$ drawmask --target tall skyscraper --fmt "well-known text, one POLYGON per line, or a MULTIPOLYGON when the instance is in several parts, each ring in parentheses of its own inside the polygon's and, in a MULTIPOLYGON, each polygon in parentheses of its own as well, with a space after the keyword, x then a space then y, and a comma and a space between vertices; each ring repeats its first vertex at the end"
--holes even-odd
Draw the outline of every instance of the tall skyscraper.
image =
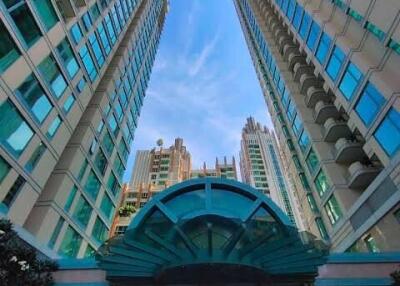
POLYGON ((107 237, 119 198, 123 174, 140 112, 168 6, 167 1, 133 0, 115 0, 81 1, 60 0, 4 1, 0 5, 0 212, 16 224, 22 236, 32 234, 38 243, 45 245, 63 255, 71 257, 91 256, 107 237))
POLYGON ((236 180, 238 179, 237 175, 235 159, 233 156, 232 159, 229 163, 225 155, 222 161, 222 163, 217 157, 215 163, 215 168, 208 168, 205 162, 204 163, 202 168, 198 169, 192 169, 190 175, 191 178, 210 177, 217 177, 229 179, 236 180))
POLYGON ((137 210, 143 207, 146 202, 150 199, 153 194, 161 191, 170 186, 190 178, 191 156, 183 144, 183 139, 177 137, 174 144, 168 148, 158 147, 151 150, 140 150, 136 152, 135 162, 132 172, 130 184, 125 187, 120 205, 119 212, 116 216, 113 224, 115 229, 111 232, 111 236, 124 233, 126 228, 129 224, 134 213, 130 213, 129 209, 133 208, 137 210))
POLYGON ((286 212, 292 222, 296 224, 299 229, 303 229, 302 219, 299 211, 298 202, 296 201, 291 189, 281 161, 279 148, 273 133, 269 131, 267 127, 263 127, 251 117, 248 118, 245 126, 242 131, 242 135, 240 157, 240 169, 242 181, 254 187, 269 197, 286 212))
POLYGON ((309 230, 330 242, 333 251, 387 251, 400 249, 400 229, 399 225, 400 207, 399 177, 400 171, 400 101, 399 97, 400 59, 400 25, 398 19, 400 1, 354 1, 234 0, 248 45, 279 140, 290 163, 289 168, 295 178, 296 189, 309 230))

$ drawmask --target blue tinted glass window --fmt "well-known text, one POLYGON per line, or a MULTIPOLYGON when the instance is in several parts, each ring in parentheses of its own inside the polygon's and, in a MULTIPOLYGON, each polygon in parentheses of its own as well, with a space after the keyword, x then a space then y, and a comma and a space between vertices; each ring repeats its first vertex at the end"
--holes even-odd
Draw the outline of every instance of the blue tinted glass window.
POLYGON ((400 148, 400 113, 392 107, 386 116, 375 132, 374 136, 381 146, 389 156, 389 157, 393 157, 397 153, 400 148))
POLYGON ((98 42, 97 38, 93 32, 90 36, 89 34, 89 41, 97 62, 100 67, 103 65, 104 61, 104 57, 102 51, 98 42))
POLYGON ((299 34, 304 41, 306 39, 308 34, 309 28, 311 22, 311 18, 308 13, 304 13, 304 14, 301 25, 299 34))
POLYGON ((91 17, 90 16, 88 12, 87 12, 83 15, 82 19, 84 26, 85 30, 88 31, 89 31, 89 30, 92 25, 91 17))
POLYGON ((320 40, 317 48, 316 57, 318 60, 322 65, 325 63, 329 49, 331 44, 331 40, 329 36, 325 33, 323 33, 320 40))
POLYGON ((85 198, 82 196, 80 196, 74 210, 73 217, 83 228, 87 228, 86 227, 89 221, 90 217, 92 213, 92 208, 85 198))
POLYGON ((286 14, 289 20, 290 21, 291 21, 295 11, 295 7, 296 3, 295 0, 289 0, 289 3, 288 8, 286 14))
POLYGON ((366 126, 369 126, 373 121, 378 113, 385 102, 385 99, 380 92, 376 89, 372 83, 368 83, 361 96, 355 108, 355 110, 366 126))
POLYGON ((303 7, 298 4, 296 4, 296 8, 295 13, 293 20, 293 26, 298 30, 300 26, 302 18, 303 12, 303 7))
POLYGON ((112 216, 113 218, 115 208, 111 200, 107 194, 105 192, 101 203, 101 204, 100 208, 107 218, 108 219, 112 219, 112 216))
POLYGON ((101 186, 101 184, 99 180, 93 171, 94 170, 91 170, 88 176, 84 189, 86 193, 90 195, 90 197, 94 200, 96 200, 97 196, 101 186))
POLYGON ((42 75, 45 80, 49 83, 54 95, 58 98, 60 98, 67 87, 67 85, 66 81, 64 77, 60 71, 56 62, 52 56, 50 56, 45 59, 39 64, 38 68, 42 75))
POLYGON ((345 58, 345 55, 341 49, 337 46, 336 45, 329 60, 326 70, 332 81, 336 81, 337 78, 341 69, 343 62, 345 58))
POLYGON ((89 77, 92 82, 96 79, 97 75, 97 71, 92 58, 88 50, 85 44, 81 49, 80 48, 79 54, 83 63, 87 73, 88 73, 89 77))
POLYGON ((298 136, 299 136, 303 128, 303 124, 300 118, 297 114, 293 123, 293 130, 297 137, 298 136))
POLYGON ((113 45, 116 41, 116 37, 114 29, 110 16, 107 14, 104 18, 106 28, 112 44, 110 45, 113 45))
POLYGON ((306 131, 307 130, 304 130, 299 140, 299 145, 303 153, 307 151, 309 146, 310 146, 310 140, 308 135, 306 131))
POLYGON ((50 125, 47 132, 47 136, 50 138, 53 138, 58 129, 62 122, 59 116, 57 116, 50 125))
POLYGON ((313 22, 311 28, 309 36, 308 35, 307 46, 309 47, 311 51, 313 51, 317 42, 318 37, 320 33, 320 26, 315 22, 313 22))
POLYGON ((63 108, 63 109, 67 114, 71 109, 72 108, 74 101, 75 103, 75 97, 71 94, 66 100, 64 103, 63 108))
POLYGON ((109 54, 111 50, 108 38, 107 37, 106 32, 104 26, 102 22, 100 22, 97 29, 98 33, 100 37, 101 42, 105 51, 107 55, 109 54))
POLYGON ((113 21, 114 27, 115 25, 116 34, 118 35, 120 33, 121 29, 120 23, 117 15, 117 12, 114 6, 112 6, 111 11, 113 21))
POLYGON ((30 110, 39 123, 43 123, 47 116, 50 112, 53 107, 39 83, 35 77, 31 74, 21 85, 15 92, 23 101, 24 103, 30 110))
POLYGON ((77 73, 79 69, 79 67, 71 48, 69 43, 68 43, 67 39, 65 39, 57 46, 57 50, 62 60, 70 78, 73 78, 77 73))
POLYGON ((78 23, 75 23, 71 28, 70 32, 73 39, 76 45, 77 44, 78 44, 82 38, 83 37, 81 29, 78 23))
POLYGON ((19 112, 16 108, 10 101, 6 100, 0 104, 0 142, 15 155, 18 157, 20 156, 30 141, 34 134, 32 130, 25 121, 19 112))
POLYGON ((294 104, 292 100, 289 105, 287 113, 289 120, 290 121, 292 121, 294 118, 296 114, 296 112, 297 112, 294 104))
POLYGON ((344 75, 340 83, 339 88, 339 89, 343 94, 347 100, 351 100, 357 88, 361 82, 363 78, 363 74, 361 72, 354 64, 350 62, 348 65, 344 75))

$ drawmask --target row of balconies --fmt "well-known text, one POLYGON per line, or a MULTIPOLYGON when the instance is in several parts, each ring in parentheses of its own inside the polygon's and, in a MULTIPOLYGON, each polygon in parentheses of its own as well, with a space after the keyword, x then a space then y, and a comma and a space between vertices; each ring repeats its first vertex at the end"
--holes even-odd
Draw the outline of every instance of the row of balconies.
POLYGON ((289 69, 293 74, 294 81, 299 83, 300 91, 304 96, 304 101, 307 107, 312 110, 315 123, 321 126, 323 140, 331 145, 335 160, 337 164, 348 166, 348 187, 354 189, 365 189, 375 178, 381 170, 379 162, 374 164, 369 160, 362 147, 363 145, 362 141, 356 140, 354 134, 347 125, 346 114, 341 113, 336 107, 333 102, 335 96, 330 92, 326 92, 323 88, 323 80, 317 77, 314 73, 315 68, 312 63, 307 63, 306 57, 284 27, 280 24, 276 16, 268 9, 267 26, 275 37, 278 49, 287 63, 289 69))

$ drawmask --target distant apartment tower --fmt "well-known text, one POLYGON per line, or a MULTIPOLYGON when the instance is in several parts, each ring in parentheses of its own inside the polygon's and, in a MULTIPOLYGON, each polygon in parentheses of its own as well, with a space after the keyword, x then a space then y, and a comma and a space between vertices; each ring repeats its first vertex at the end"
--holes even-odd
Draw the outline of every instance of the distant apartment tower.
POLYGON ((145 0, 95 0, 89 1, 53 0, 0 1, 0 213, 11 220, 24 238, 32 234, 36 242, 68 257, 90 257, 108 236, 115 210, 119 201, 123 175, 160 37, 168 4, 166 0, 155 1, 145 0))
POLYGON ((306 228, 327 241, 335 252, 354 251, 359 252, 396 251, 400 250, 400 179, 400 84, 400 23, 398 17, 400 9, 400 1, 334 1, 328 0, 312 1, 290 0, 234 0, 235 5, 253 61, 275 128, 279 142, 285 154, 306 222, 306 228))
POLYGON ((299 229, 303 229, 303 225, 298 207, 287 179, 287 175, 284 170, 280 155, 279 148, 274 135, 268 128, 255 121, 251 116, 247 121, 242 131, 242 135, 240 155, 240 168, 242 181, 254 187, 268 196, 287 213, 292 222, 296 224, 299 229))
POLYGON ((206 163, 203 163, 203 168, 191 170, 190 176, 191 178, 208 177, 217 177, 235 180, 238 180, 237 175, 235 159, 233 156, 232 159, 229 163, 225 155, 221 163, 217 157, 215 164, 215 168, 207 168, 206 163))
POLYGON ((125 209, 128 211, 121 211, 122 216, 117 214, 114 221, 115 230, 111 232, 111 236, 124 233, 125 230, 134 214, 130 214, 128 210, 132 207, 137 210, 143 207, 146 202, 150 199, 153 194, 161 191, 170 186, 190 178, 191 156, 183 144, 183 139, 177 137, 174 144, 168 148, 158 147, 151 150, 143 150, 137 151, 131 177, 131 181, 124 191, 120 207, 121 210, 125 209))

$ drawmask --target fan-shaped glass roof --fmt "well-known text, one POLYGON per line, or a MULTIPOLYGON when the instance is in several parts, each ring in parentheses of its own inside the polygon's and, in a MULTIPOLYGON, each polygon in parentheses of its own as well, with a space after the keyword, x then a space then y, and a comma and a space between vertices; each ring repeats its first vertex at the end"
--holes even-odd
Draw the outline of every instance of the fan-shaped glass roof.
POLYGON ((212 276, 217 279, 238 281, 238 279, 247 281, 280 278, 301 277, 307 282, 317 274, 317 266, 323 264, 325 253, 310 236, 299 234, 288 218, 269 198, 247 185, 234 181, 224 179, 204 178, 186 181, 173 186, 153 197, 134 218, 124 235, 110 240, 99 251, 98 260, 101 267, 107 271, 107 278, 111 281, 123 282, 144 281, 188 282, 212 276))

